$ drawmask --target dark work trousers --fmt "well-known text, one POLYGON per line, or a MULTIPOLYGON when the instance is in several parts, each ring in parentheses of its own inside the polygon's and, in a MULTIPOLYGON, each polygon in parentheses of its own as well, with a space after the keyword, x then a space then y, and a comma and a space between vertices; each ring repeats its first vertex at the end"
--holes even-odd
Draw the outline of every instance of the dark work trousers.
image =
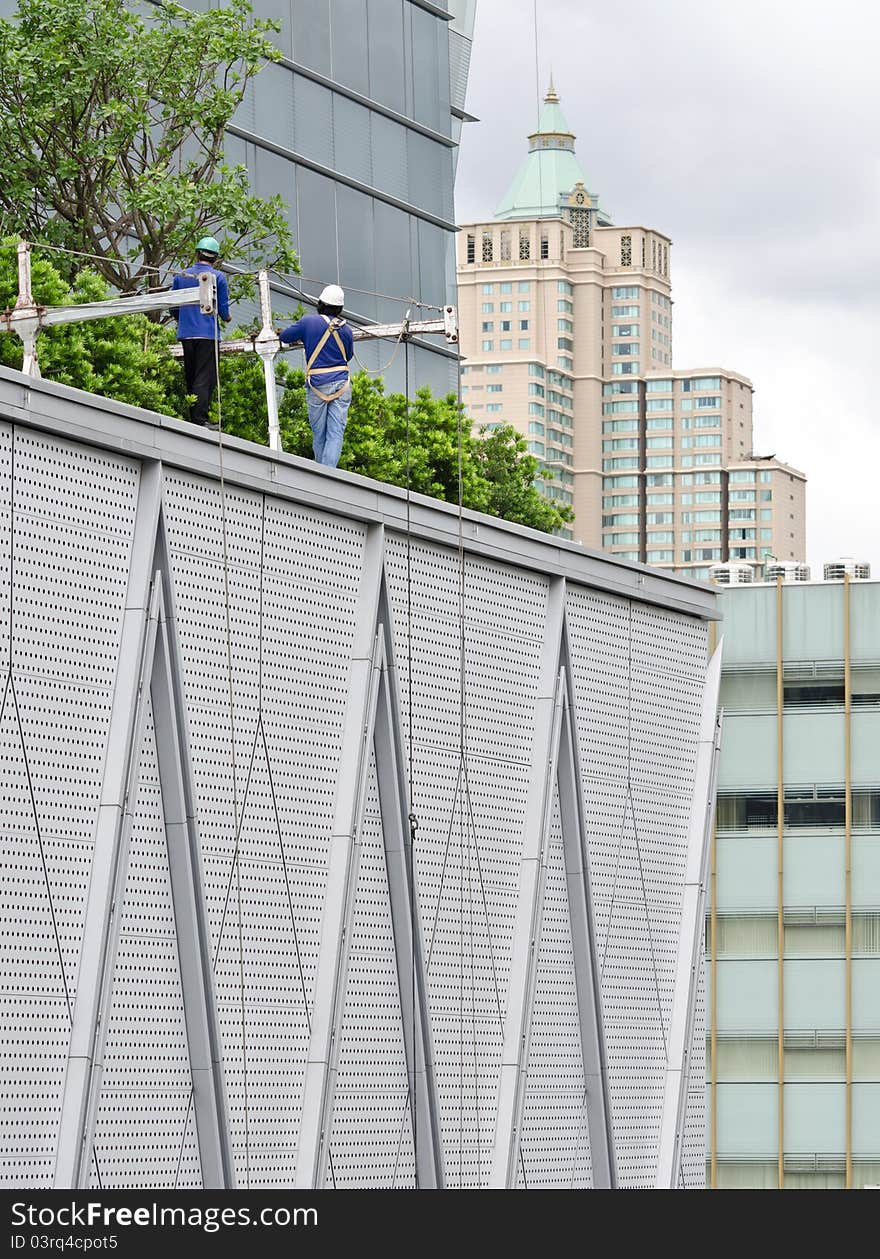
POLYGON ((187 392, 196 396, 196 401, 190 408, 190 421, 203 426, 208 422, 209 408, 217 382, 215 341, 205 338, 183 338, 181 342, 183 353, 183 361, 187 392))

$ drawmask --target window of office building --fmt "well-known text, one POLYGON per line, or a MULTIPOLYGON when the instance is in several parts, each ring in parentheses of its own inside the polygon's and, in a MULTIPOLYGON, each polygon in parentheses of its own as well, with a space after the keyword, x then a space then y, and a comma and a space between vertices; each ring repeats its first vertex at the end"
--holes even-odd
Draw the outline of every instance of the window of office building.
POLYGON ((494 342, 490 340, 483 340, 481 343, 481 352, 492 352, 494 349, 494 342))
POLYGON ((512 350, 512 339, 506 338, 508 339, 502 338, 499 344, 502 351, 508 350, 512 350))
POLYGON ((521 313, 526 313, 530 311, 530 301, 526 300, 519 300, 518 303, 518 311, 521 313))
POLYGON ((519 351, 528 351, 530 348, 530 338, 519 338, 517 343, 517 347, 519 351))
POLYGON ((573 286, 568 282, 561 280, 557 280, 557 292, 563 294, 570 296, 573 295, 573 286))

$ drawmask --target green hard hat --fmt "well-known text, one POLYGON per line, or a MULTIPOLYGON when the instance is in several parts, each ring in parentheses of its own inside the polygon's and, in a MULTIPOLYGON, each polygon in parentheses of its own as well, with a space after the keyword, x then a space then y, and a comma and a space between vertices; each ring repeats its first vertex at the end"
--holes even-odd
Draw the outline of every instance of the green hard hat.
POLYGON ((206 253, 219 254, 220 250, 219 242, 212 236, 205 236, 198 241, 196 247, 196 251, 206 253))

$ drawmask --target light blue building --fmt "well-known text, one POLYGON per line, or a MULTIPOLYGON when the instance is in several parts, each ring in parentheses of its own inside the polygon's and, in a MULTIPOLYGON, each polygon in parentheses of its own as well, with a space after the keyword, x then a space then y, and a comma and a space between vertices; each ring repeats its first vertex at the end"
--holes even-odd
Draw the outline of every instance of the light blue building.
POLYGON ((856 1188, 880 1182, 880 583, 846 579, 834 581, 731 586, 721 594, 725 656, 720 699, 724 713, 707 946, 709 982, 708 1031, 709 1182, 714 1187, 856 1188))

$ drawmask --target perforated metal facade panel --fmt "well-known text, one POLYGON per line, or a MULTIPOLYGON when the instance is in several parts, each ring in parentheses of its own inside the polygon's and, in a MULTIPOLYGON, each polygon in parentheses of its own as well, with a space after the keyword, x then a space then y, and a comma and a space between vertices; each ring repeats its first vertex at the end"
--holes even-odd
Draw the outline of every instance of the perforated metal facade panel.
POLYGON ((226 1077, 238 1182, 252 1187, 293 1185, 331 826, 364 537, 363 526, 255 493, 226 490, 225 507, 230 602, 232 716, 230 702, 220 489, 215 481, 170 472, 165 479, 165 499, 191 740, 226 1077), (240 834, 236 864, 236 817, 240 834))
POLYGON ((50 1187, 53 1178, 61 1100, 91 864, 93 841, 126 589, 139 473, 136 462, 22 427, 0 424, 0 601, 0 662, 0 772, 4 778, 0 802, 0 908, 4 937, 0 1037, 3 1184, 50 1187))
POLYGON ((590 863, 601 972, 604 1028, 609 1061, 618 1175, 624 1187, 650 1187, 654 1182, 665 1085, 666 1050, 681 913, 683 884, 707 651, 706 626, 687 618, 595 592, 569 589, 567 606, 587 813, 590 863))
POLYGON ((691 1047, 690 1069, 686 1116, 681 1165, 681 1181, 686 1189, 704 1189, 706 1185, 707 1123, 706 1102, 706 1003, 705 958, 702 955, 696 1000, 693 1041, 691 1047))
POLYGON ((574 1189, 593 1188, 586 1091, 568 897, 558 799, 555 795, 549 839, 540 941, 538 953, 524 1111, 519 1186, 523 1188, 574 1189))
POLYGON ((411 585, 407 584, 407 541, 392 535, 387 540, 386 562, 395 627, 394 649, 401 677, 402 722, 409 737, 408 654, 412 650, 412 717, 413 801, 419 824, 416 851, 417 886, 428 965, 428 988, 437 1075, 446 1181, 449 1188, 486 1186, 491 1163, 522 836, 534 726, 534 709, 547 599, 547 580, 503 565, 467 558, 464 571, 465 757, 461 757, 461 642, 458 612, 460 565, 454 550, 415 543, 410 552, 411 585), (412 591, 412 624, 407 626, 407 589, 412 591))
POLYGON ((331 1183, 338 1188, 415 1188, 415 1163, 412 1112, 409 1096, 401 1006, 374 758, 370 766, 355 897, 330 1141, 331 1183))
MULTIPOLYGON (((387 522, 382 538, 375 523, 381 492, 338 512, 309 505, 288 487, 285 497, 251 464, 223 493, 215 475, 159 468, 169 571, 163 575, 190 764, 210 955, 205 964, 226 1089, 217 1105, 239 1186, 293 1186, 309 1111, 304 1109, 311 1053, 315 1062, 316 975, 336 943, 327 935, 331 839, 358 768, 341 753, 363 719, 350 705, 372 639, 381 562, 389 595, 398 710, 392 716, 411 764, 419 931, 436 1095, 439 1155, 447 1188, 487 1185, 498 1161, 503 1038, 515 991, 513 936, 523 884, 524 842, 542 752, 539 703, 560 660, 549 576, 464 546, 464 617, 459 619, 460 559, 446 522, 437 539, 407 539, 387 522)), ((114 695, 137 689, 136 649, 120 651, 131 611, 144 607, 155 541, 137 504, 144 480, 137 460, 26 427, 0 426, 0 712, 3 847, 0 849, 0 904, 6 934, 3 1034, 4 1183, 51 1185, 114 695), (144 571, 141 601, 129 591, 131 572, 144 571)), ((577 582, 578 557, 572 552, 567 619, 617 1161, 621 1184, 654 1183, 707 637, 697 617, 635 602, 577 582)), ((108 1008, 96 1012, 108 1030, 96 1104, 94 1187, 200 1185, 210 1166, 191 1102, 190 979, 182 978, 152 722, 143 747, 112 750, 141 757, 108 1008)), ((330 1149, 327 1184, 408 1187, 416 1182, 401 1000, 377 769, 367 761, 366 803, 355 880, 343 925, 349 943, 332 1039, 338 1038, 335 1089, 325 1117, 330 1149)), ((520 1184, 580 1188, 592 1184, 580 1011, 558 802, 553 803, 533 993, 527 997, 529 1059, 522 1102, 520 1184)), ((691 1080, 684 1179, 697 1182, 702 1151, 701 1077, 698 1051, 691 1080)))
POLYGON ((152 715, 148 713, 136 798, 121 916, 121 927, 112 986, 91 1172, 92 1188, 200 1188, 202 1183, 192 1098, 192 1083, 178 954, 178 942, 170 878, 152 715))

